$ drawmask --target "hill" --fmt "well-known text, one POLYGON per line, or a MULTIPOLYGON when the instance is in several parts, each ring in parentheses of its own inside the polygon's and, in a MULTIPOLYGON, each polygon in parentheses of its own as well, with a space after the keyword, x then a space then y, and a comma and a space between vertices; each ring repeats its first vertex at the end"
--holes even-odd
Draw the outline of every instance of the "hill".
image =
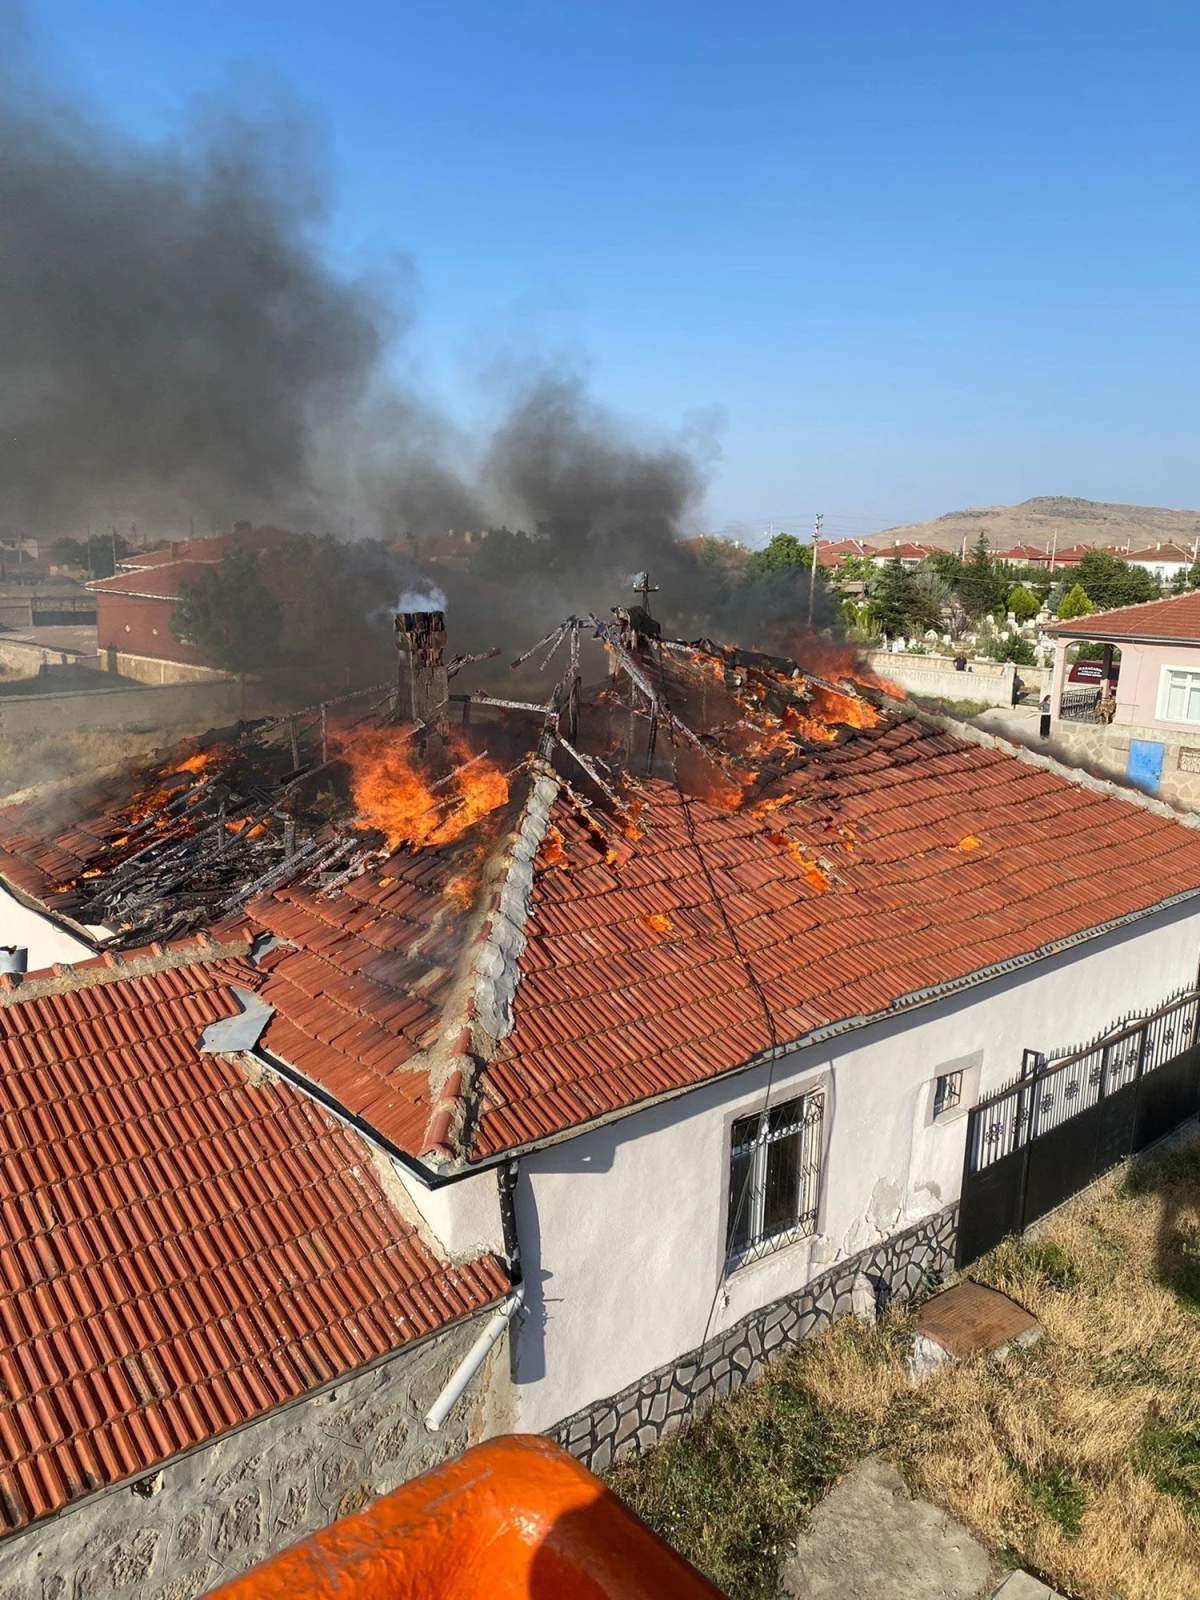
POLYGON ((1140 550, 1173 541, 1191 548, 1200 538, 1200 512, 1098 502, 1075 498, 1052 496, 1033 498, 1013 506, 996 506, 956 511, 927 522, 891 528, 867 537, 869 543, 918 542, 957 551, 965 540, 969 548, 983 532, 993 550, 1006 550, 1021 542, 1049 549, 1057 537, 1057 549, 1079 544, 1140 550))

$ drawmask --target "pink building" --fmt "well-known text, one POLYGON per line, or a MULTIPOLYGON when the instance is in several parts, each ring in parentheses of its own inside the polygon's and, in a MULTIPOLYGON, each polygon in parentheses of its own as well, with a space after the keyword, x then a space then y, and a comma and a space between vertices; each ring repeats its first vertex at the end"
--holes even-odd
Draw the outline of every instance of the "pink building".
POLYGON ((1189 809, 1200 809, 1200 590, 1173 597, 1099 613, 1051 626, 1057 644, 1051 692, 1053 740, 1064 752, 1189 809), (1104 646, 1098 688, 1069 683, 1068 649, 1084 641, 1104 646), (1119 675, 1112 669, 1119 650, 1119 675))

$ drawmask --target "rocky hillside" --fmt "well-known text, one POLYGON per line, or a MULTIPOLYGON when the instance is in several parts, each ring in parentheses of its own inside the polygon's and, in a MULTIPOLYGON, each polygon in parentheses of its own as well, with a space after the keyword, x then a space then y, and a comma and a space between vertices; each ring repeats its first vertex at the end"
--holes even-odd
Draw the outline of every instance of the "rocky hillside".
POLYGON ((1075 498, 1050 496, 1030 499, 1017 505, 977 508, 953 512, 931 521, 884 530, 868 538, 874 544, 912 541, 957 550, 965 539, 969 547, 984 532, 993 550, 1005 550, 1019 543, 1049 548, 1057 533, 1058 549, 1077 544, 1142 549, 1172 541, 1190 548, 1200 537, 1200 512, 1096 502, 1075 498))

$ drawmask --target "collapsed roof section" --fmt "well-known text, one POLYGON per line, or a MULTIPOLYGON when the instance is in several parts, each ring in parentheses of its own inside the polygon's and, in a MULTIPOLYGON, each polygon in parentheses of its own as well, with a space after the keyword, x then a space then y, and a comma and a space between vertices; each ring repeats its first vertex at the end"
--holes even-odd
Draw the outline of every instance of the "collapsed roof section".
MULTIPOLYGON (((241 874, 204 901, 205 857, 183 870, 171 815, 158 831, 167 842, 126 858, 151 884, 123 901, 121 863, 111 863, 114 807, 66 832, 28 807, 0 810, 0 875, 60 911, 82 883, 107 885, 106 920, 120 942, 123 906, 203 913, 218 936, 253 940, 262 997, 273 1009, 255 1049, 430 1174, 446 1175, 631 1109, 837 1027, 856 1026, 1005 963, 1018 963, 1200 889, 1200 837, 1177 823, 1014 756, 955 738, 852 680, 853 658, 822 660, 820 677, 787 660, 658 638, 650 618, 634 607, 611 624, 571 618, 540 644, 569 668, 543 703, 423 690, 430 723, 396 723, 387 704, 318 735, 281 722, 209 746, 246 755, 274 743, 286 757, 257 815, 275 852, 264 874, 241 874), (586 693, 579 684, 580 637, 600 639, 612 676, 586 693), (74 878, 63 888, 61 855, 71 852, 74 878)), ((232 785, 227 756, 203 775, 232 785)))

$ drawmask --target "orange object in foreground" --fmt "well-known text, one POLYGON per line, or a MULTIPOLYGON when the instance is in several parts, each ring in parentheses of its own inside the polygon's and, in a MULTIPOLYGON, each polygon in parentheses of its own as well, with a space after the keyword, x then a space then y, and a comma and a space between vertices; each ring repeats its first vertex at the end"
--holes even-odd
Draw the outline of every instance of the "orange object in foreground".
POLYGON ((539 1437, 512 1435, 477 1445, 459 1458, 399 1488, 363 1512, 340 1520, 212 1593, 212 1600, 491 1600, 721 1600, 720 1592, 634 1516, 600 1481, 560 1448, 539 1437))

